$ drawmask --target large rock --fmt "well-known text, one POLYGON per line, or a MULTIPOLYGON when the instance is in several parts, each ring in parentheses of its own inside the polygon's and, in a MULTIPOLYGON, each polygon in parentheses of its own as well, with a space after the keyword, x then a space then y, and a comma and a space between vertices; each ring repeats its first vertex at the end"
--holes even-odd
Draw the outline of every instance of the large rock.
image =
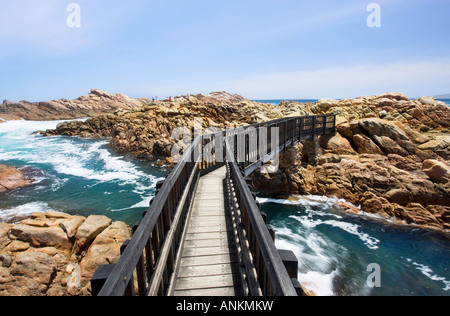
POLYGON ((319 140, 320 146, 326 149, 331 151, 332 153, 345 155, 348 154, 353 155, 357 154, 355 150, 353 148, 348 140, 340 135, 341 134, 337 133, 334 135, 327 135, 319 137, 319 140))
MULTIPOLYGON (((114 222, 95 237, 90 248, 85 249, 86 253, 78 256, 75 252, 75 238, 70 236, 76 236, 86 218, 63 213, 50 211, 45 213, 35 213, 28 218, 15 225, 11 224, 0 223, 0 296, 67 296, 90 295, 89 288, 89 279, 100 264, 116 263, 120 255, 120 247, 125 240, 131 238, 130 228, 123 222, 114 222)), ((108 221, 103 218, 90 218, 82 233, 99 231, 93 227, 104 227, 108 221)))
POLYGON ((436 154, 445 159, 446 160, 450 160, 450 136, 436 136, 435 139, 429 141, 422 144, 418 146, 418 149, 429 152, 431 151, 436 154))
POLYGON ((381 149, 368 137, 364 135, 360 134, 357 134, 353 136, 353 142, 355 143, 357 151, 360 154, 381 154, 383 153, 381 149))
POLYGON ((131 238, 131 233, 129 227, 122 222, 114 222, 100 234, 97 237, 93 242, 80 264, 82 279, 82 284, 83 286, 87 284, 98 266, 108 264, 114 264, 120 259, 120 247, 125 241, 131 238))
POLYGON ((358 121, 360 128, 367 134, 371 136, 385 136, 390 138, 394 140, 402 140, 409 141, 407 134, 403 130, 393 123, 388 121, 376 118, 368 118, 370 119, 365 119, 358 121))
POLYGON ((54 259, 50 255, 40 252, 25 252, 18 255, 10 269, 11 275, 24 277, 28 279, 32 279, 33 281, 43 285, 47 285, 50 283, 52 276, 56 269, 56 263, 54 259))
POLYGON ((435 160, 425 160, 423 163, 422 168, 423 172, 432 180, 436 182, 441 182, 445 180, 444 178, 450 176, 450 169, 445 163, 435 160))
POLYGON ((80 216, 76 216, 69 219, 64 220, 60 222, 60 226, 66 233, 69 239, 70 238, 74 238, 77 233, 80 226, 84 223, 85 219, 85 218, 80 216))
POLYGON ((389 137, 387 136, 380 136, 374 135, 373 138, 377 145, 387 154, 397 154, 401 156, 407 156, 408 152, 403 148, 395 141, 389 137))
POLYGON ((2 193, 22 187, 29 185, 32 181, 25 178, 24 174, 15 168, 11 166, 0 165, 0 193, 2 193))
POLYGON ((30 221, 24 222, 26 223, 13 226, 11 230, 11 235, 16 239, 25 242, 30 243, 34 247, 55 247, 59 249, 69 251, 72 246, 65 232, 61 228, 53 226, 49 227, 44 227, 47 226, 43 223, 41 227, 35 225, 41 225, 39 221, 35 221, 33 226, 30 225, 30 221))
POLYGON ((76 234, 76 238, 75 251, 79 255, 99 234, 111 224, 112 220, 104 216, 94 215, 90 215, 79 228, 76 234))
POLYGON ((316 104, 316 105, 321 111, 326 112, 331 108, 339 105, 339 101, 332 99, 320 99, 316 104))

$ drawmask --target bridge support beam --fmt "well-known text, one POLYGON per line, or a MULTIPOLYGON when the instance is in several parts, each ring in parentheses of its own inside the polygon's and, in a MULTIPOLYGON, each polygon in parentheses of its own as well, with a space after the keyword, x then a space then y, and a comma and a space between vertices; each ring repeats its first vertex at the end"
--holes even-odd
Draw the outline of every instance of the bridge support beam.
POLYGON ((302 141, 303 145, 302 154, 302 162, 307 163, 311 165, 317 165, 318 159, 320 156, 322 152, 319 142, 319 140, 317 136, 312 137, 314 138, 304 140, 302 141))

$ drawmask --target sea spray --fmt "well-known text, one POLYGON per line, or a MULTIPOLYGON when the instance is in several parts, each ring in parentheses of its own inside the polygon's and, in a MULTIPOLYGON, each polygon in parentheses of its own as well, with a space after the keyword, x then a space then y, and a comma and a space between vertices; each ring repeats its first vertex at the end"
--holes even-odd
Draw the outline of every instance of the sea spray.
POLYGON ((450 246, 446 237, 441 232, 431 232, 420 229, 397 225, 392 221, 372 216, 362 212, 358 214, 348 214, 341 210, 337 204, 340 199, 314 196, 294 196, 287 199, 258 198, 264 212, 268 215, 268 222, 276 231, 276 245, 278 249, 289 249, 295 253, 299 261, 298 279, 306 289, 320 296, 339 295, 449 295, 450 290, 447 282, 450 278, 448 267, 450 263, 450 246), (368 287, 367 279, 371 276, 367 269, 372 264, 376 264, 380 267, 381 287, 368 287))
POLYGON ((154 196, 156 182, 164 177, 165 171, 146 162, 126 158, 113 152, 109 146, 109 139, 85 139, 77 137, 44 137, 34 134, 35 131, 55 128, 60 121, 47 122, 9 121, 0 125, 0 163, 20 167, 32 167, 37 171, 34 184, 27 188, 9 193, 7 197, 0 199, 0 210, 7 210, 10 218, 14 212, 21 213, 23 208, 29 209, 31 213, 33 207, 38 211, 43 208, 33 203, 38 201, 46 204, 45 210, 54 209, 74 214, 86 216, 93 214, 105 215, 115 220, 122 220, 131 225, 142 217, 142 213, 149 205, 150 198, 154 196), (112 212, 116 210, 121 210, 121 212, 112 212))

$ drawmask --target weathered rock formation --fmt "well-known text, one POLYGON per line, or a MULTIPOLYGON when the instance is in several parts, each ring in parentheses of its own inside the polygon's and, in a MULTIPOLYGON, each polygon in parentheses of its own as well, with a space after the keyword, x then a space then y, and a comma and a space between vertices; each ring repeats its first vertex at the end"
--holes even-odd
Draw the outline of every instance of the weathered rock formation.
POLYGON ((337 134, 324 137, 289 150, 281 159, 281 169, 275 174, 263 175, 255 173, 254 178, 257 189, 263 189, 274 192, 327 195, 340 197, 361 206, 364 211, 397 218, 407 222, 443 229, 450 229, 449 215, 450 207, 449 169, 450 149, 450 110, 445 104, 429 97, 412 100, 400 93, 388 93, 377 96, 368 96, 355 99, 334 100, 326 99, 313 103, 283 102, 278 106, 253 102, 238 96, 222 93, 174 98, 172 102, 148 103, 140 107, 97 116, 84 122, 61 123, 56 130, 44 131, 43 135, 60 135, 92 137, 112 137, 111 146, 119 152, 150 160, 166 159, 165 163, 171 163, 170 157, 173 146, 178 146, 179 137, 172 138, 172 133, 176 127, 186 127, 191 133, 194 128, 194 119, 201 119, 204 128, 211 127, 222 129, 267 121, 276 118, 317 114, 337 114, 337 134))
POLYGON ((256 172, 253 176, 255 185, 259 189, 273 192, 337 196, 357 205, 361 205, 363 211, 401 220, 410 223, 443 230, 450 230, 450 137, 448 130, 450 123, 450 110, 446 105, 431 98, 422 98, 412 101, 402 94, 392 93, 380 96, 366 97, 353 100, 322 100, 314 104, 307 105, 287 102, 283 104, 302 113, 305 107, 314 114, 337 114, 337 135, 316 138, 316 158, 312 164, 307 157, 314 146, 311 142, 298 145, 281 155, 281 167, 277 174, 265 175, 256 172))
POLYGON ((0 194, 22 187, 27 186, 33 182, 25 176, 24 173, 15 168, 11 166, 0 165, 0 194))
POLYGON ((57 120, 81 118, 88 117, 114 111, 120 109, 124 109, 128 110, 142 105, 149 100, 145 99, 135 99, 122 94, 110 94, 93 88, 87 96, 82 96, 74 100, 62 99, 45 102, 36 102, 32 103, 27 101, 21 101, 17 103, 5 100, 0 105, 0 118, 7 120, 18 120, 22 119, 29 120, 57 120))
POLYGON ((114 263, 119 259, 121 244, 131 236, 129 227, 124 222, 114 222, 103 216, 91 216, 87 218, 79 216, 73 216, 60 212, 50 211, 45 213, 35 213, 29 218, 15 224, 0 223, 0 296, 57 296, 90 295, 90 279, 99 265, 114 263))
POLYGON ((242 97, 221 92, 207 95, 193 95, 189 97, 176 97, 172 102, 166 101, 151 103, 128 110, 118 110, 112 113, 96 116, 84 122, 75 121, 59 124, 55 130, 50 130, 40 133, 44 135, 58 135, 92 137, 112 137, 111 146, 119 152, 139 158, 153 160, 170 158, 172 147, 180 140, 172 138, 172 132, 178 127, 187 129, 193 135, 195 120, 199 121, 202 129, 210 128, 223 129, 230 127, 236 127, 265 121, 276 118, 282 115, 276 106, 249 101, 242 97))

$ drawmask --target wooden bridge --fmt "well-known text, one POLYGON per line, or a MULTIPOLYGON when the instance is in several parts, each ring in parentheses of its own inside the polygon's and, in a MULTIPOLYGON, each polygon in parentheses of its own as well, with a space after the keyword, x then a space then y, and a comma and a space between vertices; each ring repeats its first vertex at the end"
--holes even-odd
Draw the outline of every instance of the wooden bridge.
POLYGON ((118 263, 99 267, 91 280, 93 296, 122 296, 126 295, 155 296, 294 296, 302 294, 301 286, 297 280, 298 264, 294 254, 289 251, 276 249, 274 242, 275 234, 267 224, 267 216, 262 212, 250 185, 250 180, 246 177, 259 167, 263 167, 281 151, 301 140, 313 138, 320 135, 335 133, 336 127, 335 116, 307 116, 281 119, 234 130, 198 136, 186 150, 166 180, 157 184, 157 194, 144 214, 142 221, 134 226, 132 239, 123 244, 121 256, 118 263))

